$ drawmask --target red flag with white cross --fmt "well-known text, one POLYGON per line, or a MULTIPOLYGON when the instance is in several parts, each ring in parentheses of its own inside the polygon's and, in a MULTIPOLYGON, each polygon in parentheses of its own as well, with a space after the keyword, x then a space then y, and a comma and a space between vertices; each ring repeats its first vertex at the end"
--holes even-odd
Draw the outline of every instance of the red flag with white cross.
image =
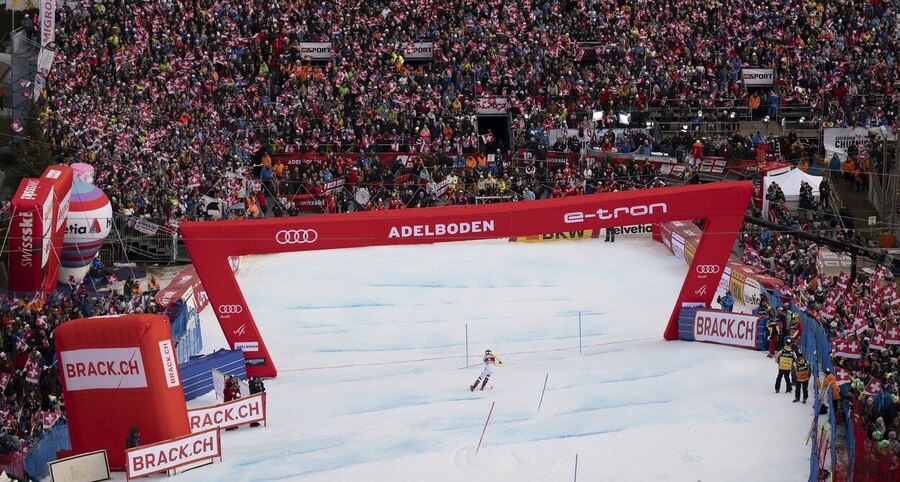
POLYGON ((879 379, 875 377, 873 377, 865 388, 864 393, 866 395, 874 396, 880 394, 883 388, 881 383, 879 379))

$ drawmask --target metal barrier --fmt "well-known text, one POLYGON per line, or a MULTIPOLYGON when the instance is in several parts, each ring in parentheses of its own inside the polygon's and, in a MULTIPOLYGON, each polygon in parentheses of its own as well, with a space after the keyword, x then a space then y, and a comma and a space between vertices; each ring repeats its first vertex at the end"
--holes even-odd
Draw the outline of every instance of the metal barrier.
POLYGON ((113 216, 119 240, 127 251, 157 262, 175 262, 178 258, 178 234, 176 230, 166 226, 161 226, 139 217, 117 213, 113 216))

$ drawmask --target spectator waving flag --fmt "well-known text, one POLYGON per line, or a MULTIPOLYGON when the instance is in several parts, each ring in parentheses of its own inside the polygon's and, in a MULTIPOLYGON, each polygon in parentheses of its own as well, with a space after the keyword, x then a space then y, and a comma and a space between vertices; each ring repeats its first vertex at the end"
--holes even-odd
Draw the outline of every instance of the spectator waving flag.
POLYGON ((41 364, 37 357, 30 357, 26 363, 25 370, 25 377, 26 381, 35 384, 39 383, 40 379, 41 371, 41 364))
POLYGON ((883 388, 880 380, 876 377, 872 377, 864 391, 864 395, 875 396, 881 393, 883 388))
POLYGON ((835 372, 836 382, 838 386, 848 383, 850 383, 851 379, 851 375, 849 370, 839 367, 835 367, 835 372))
POLYGON ((870 341, 869 346, 870 350, 878 350, 882 351, 886 349, 886 339, 884 331, 880 328, 876 327, 873 335, 870 341))
POLYGON ((859 341, 855 339, 837 338, 833 346, 833 352, 834 356, 838 356, 846 358, 852 358, 856 359, 861 358, 861 345, 859 341))
POLYGON ((888 325, 885 330, 885 338, 886 344, 891 345, 895 345, 900 344, 900 326, 896 325, 888 325))
POLYGON ((869 327, 864 317, 860 316, 857 316, 853 325, 851 329, 854 333, 859 334, 866 330, 869 327))
POLYGON ((41 416, 43 428, 46 429, 51 427, 59 420, 60 416, 60 411, 40 411, 41 416))
POLYGON ((11 374, 4 372, 0 374, 0 390, 5 390, 5 389, 11 378, 11 374))
POLYGON ((19 119, 14 119, 11 124, 11 126, 12 130, 16 133, 21 133, 24 129, 22 125, 18 120, 19 119))
POLYGON ((494 134, 490 133, 488 133, 481 136, 481 139, 484 144, 488 144, 494 142, 495 138, 494 134))

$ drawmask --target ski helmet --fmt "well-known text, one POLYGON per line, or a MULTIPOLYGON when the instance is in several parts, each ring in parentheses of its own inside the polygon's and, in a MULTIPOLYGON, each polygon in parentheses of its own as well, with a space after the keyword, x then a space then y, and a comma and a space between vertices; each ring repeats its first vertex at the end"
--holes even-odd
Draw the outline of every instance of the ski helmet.
POLYGON ((485 355, 493 354, 492 353, 490 349, 489 349, 485 351, 485 355))

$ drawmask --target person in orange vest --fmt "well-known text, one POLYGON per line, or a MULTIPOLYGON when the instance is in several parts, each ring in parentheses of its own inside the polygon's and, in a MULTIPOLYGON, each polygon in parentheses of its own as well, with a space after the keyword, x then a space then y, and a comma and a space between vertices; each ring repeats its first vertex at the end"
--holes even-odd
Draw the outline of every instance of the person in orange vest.
POLYGON ((150 290, 157 290, 161 287, 159 282, 155 277, 155 275, 151 275, 150 279, 148 282, 147 289, 150 290))
POLYGON ((751 116, 754 115, 756 110, 760 107, 761 103, 761 99, 757 92, 753 92, 749 97, 748 104, 751 110, 751 116))
POLYGON ((808 397, 808 390, 810 371, 809 364, 802 353, 799 353, 794 363, 793 367, 794 373, 794 377, 796 385, 796 391, 793 403, 799 402, 801 397, 801 389, 803 393, 803 403, 806 404, 808 397))
MULTIPOLYGON (((826 375, 824 379, 820 381, 820 389, 830 388, 833 405, 835 405, 841 400, 840 387, 837 383, 836 377, 832 373, 831 369, 825 367, 824 371, 826 375)), ((827 413, 827 405, 823 401, 821 413, 827 413)))
POLYGON ((250 195, 245 198, 245 206, 247 213, 247 217, 252 218, 256 218, 259 213, 259 207, 256 199, 254 195, 250 195))

